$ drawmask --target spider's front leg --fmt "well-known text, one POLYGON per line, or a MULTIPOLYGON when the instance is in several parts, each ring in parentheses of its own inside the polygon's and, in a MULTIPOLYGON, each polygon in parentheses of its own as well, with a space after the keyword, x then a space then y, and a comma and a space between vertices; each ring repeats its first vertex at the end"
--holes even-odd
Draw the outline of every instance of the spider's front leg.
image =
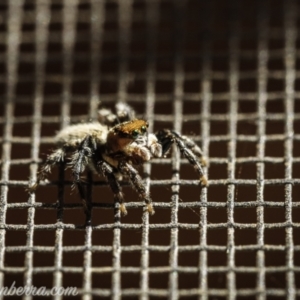
POLYGON ((157 136, 158 141, 162 146, 162 156, 168 152, 172 144, 175 142, 183 156, 187 158, 188 160, 194 167, 200 176, 200 181, 203 186, 208 186, 208 181, 203 171, 201 164, 206 165, 206 163, 202 156, 202 152, 200 148, 196 145, 194 141, 185 136, 182 136, 178 133, 171 130, 165 129, 156 133, 156 138, 157 136))
POLYGON ((149 194, 146 189, 142 181, 142 179, 135 168, 130 164, 125 161, 121 161, 119 164, 119 169, 121 173, 128 176, 132 184, 141 197, 145 202, 147 206, 147 210, 151 216, 155 213, 155 212, 152 205, 152 201, 149 194))
POLYGON ((97 166, 97 170, 105 176, 108 182, 113 193, 115 198, 120 205, 120 210, 123 215, 127 215, 127 211, 124 202, 123 194, 121 190, 121 187, 114 174, 114 171, 112 167, 106 162, 102 160, 100 161, 94 161, 95 166, 97 166))

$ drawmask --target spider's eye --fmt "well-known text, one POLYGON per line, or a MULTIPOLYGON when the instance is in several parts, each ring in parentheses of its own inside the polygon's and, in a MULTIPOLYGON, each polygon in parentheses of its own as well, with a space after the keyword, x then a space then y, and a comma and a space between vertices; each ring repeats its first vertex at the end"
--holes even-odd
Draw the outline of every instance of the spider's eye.
POLYGON ((135 138, 139 135, 139 131, 136 129, 132 131, 131 134, 133 138, 135 138))
POLYGON ((146 126, 142 126, 141 128, 141 132, 144 133, 148 130, 147 129, 146 126))

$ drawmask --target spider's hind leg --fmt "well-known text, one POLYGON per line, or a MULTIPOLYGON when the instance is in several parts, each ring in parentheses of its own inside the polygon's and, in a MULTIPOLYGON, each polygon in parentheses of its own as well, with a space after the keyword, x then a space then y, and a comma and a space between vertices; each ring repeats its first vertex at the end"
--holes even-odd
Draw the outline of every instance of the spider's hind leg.
POLYGON ((26 189, 30 192, 31 192, 35 191, 38 186, 40 182, 46 178, 47 173, 51 173, 51 168, 55 165, 63 161, 66 153, 66 150, 63 148, 59 148, 55 150, 50 154, 48 155, 46 160, 44 164, 41 167, 38 173, 36 182, 31 185, 29 184, 28 188, 26 189))
POLYGON ((202 156, 202 151, 192 140, 185 136, 181 136, 179 133, 170 130, 164 129, 155 134, 159 142, 162 146, 162 156, 164 156, 169 150, 172 144, 175 142, 183 156, 187 158, 188 160, 194 167, 199 174, 201 183, 203 186, 207 186, 208 184, 207 178, 204 174, 201 164, 205 165, 205 161, 202 156))
POLYGON ((127 104, 122 102, 118 102, 115 106, 115 112, 117 113, 113 113, 110 109, 103 108, 98 111, 98 121, 101 123, 109 126, 112 127, 120 123, 127 121, 129 121, 135 118, 135 114, 133 109, 132 108, 132 107, 127 104))
POLYGON ((115 107, 117 117, 121 123, 127 121, 133 120, 135 117, 135 113, 132 107, 127 104, 128 103, 118 102, 115 107))

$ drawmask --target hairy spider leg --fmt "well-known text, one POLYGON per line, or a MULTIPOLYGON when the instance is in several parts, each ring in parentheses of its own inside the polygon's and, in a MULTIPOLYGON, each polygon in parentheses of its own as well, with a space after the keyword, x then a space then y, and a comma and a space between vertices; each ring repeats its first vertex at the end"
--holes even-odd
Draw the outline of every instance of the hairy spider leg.
POLYGON ((101 172, 106 178, 114 195, 115 200, 119 203, 121 212, 123 216, 127 215, 127 211, 124 202, 123 194, 121 190, 121 187, 114 174, 114 171, 112 167, 106 162, 101 160, 101 161, 96 162, 95 160, 94 163, 96 167, 97 165, 97 171, 101 172))
POLYGON ((27 190, 30 192, 34 192, 42 180, 44 180, 46 178, 46 174, 51 172, 52 167, 57 164, 64 161, 64 158, 66 154, 66 152, 65 148, 60 148, 55 150, 50 154, 48 155, 46 160, 44 164, 41 167, 37 175, 37 179, 35 183, 33 185, 29 185, 27 190))
POLYGON ((200 176, 200 181, 203 186, 207 186, 208 184, 207 178, 204 174, 203 169, 200 163, 197 158, 202 153, 199 147, 195 148, 195 143, 186 137, 181 135, 177 132, 166 129, 156 132, 156 136, 159 142, 162 146, 162 156, 164 156, 169 150, 172 144, 175 142, 183 156, 187 158, 188 160, 194 167, 200 176))
POLYGON ((114 113, 109 109, 103 108, 98 111, 98 121, 103 124, 108 125, 106 126, 112 127, 120 123, 121 123, 132 120, 135 118, 135 114, 133 109, 132 108, 132 107, 127 104, 122 102, 118 102, 115 106, 115 113, 114 113))
POLYGON ((118 102, 115 106, 115 109, 118 120, 122 123, 123 122, 129 121, 134 119, 135 117, 135 112, 131 106, 130 106, 126 103, 122 102, 118 102))
POLYGON ((150 215, 153 215, 155 212, 152 205, 152 201, 149 194, 146 190, 146 188, 142 181, 142 179, 136 169, 130 164, 122 160, 119 164, 119 168, 122 174, 127 175, 129 178, 132 184, 142 199, 146 203, 147 207, 147 211, 148 211, 150 215))
POLYGON ((81 180, 80 175, 85 169, 93 155, 96 150, 96 142, 92 136, 87 136, 80 144, 77 151, 75 151, 73 155, 70 163, 72 170, 73 178, 73 182, 77 187, 81 198, 83 202, 84 209, 86 216, 86 223, 89 224, 91 220, 91 204, 87 202, 87 200, 84 187, 81 180))
POLYGON ((191 150, 193 154, 197 156, 199 159, 202 166, 207 166, 207 163, 203 156, 203 154, 201 148, 191 139, 184 135, 180 135, 180 134, 174 131, 171 132, 183 141, 187 148, 191 150))

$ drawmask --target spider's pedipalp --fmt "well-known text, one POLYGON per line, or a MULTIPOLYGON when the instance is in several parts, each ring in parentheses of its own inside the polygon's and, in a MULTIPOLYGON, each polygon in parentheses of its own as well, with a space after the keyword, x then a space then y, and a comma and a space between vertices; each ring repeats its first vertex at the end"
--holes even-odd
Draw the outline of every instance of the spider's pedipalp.
POLYGON ((150 133, 149 135, 148 133, 147 146, 150 151, 150 152, 153 156, 154 157, 162 157, 163 153, 163 148, 161 144, 159 143, 157 138, 154 134, 150 133))
POLYGON ((166 155, 170 149, 172 145, 174 142, 174 138, 171 131, 166 129, 158 131, 155 135, 157 138, 162 147, 162 157, 166 155))

